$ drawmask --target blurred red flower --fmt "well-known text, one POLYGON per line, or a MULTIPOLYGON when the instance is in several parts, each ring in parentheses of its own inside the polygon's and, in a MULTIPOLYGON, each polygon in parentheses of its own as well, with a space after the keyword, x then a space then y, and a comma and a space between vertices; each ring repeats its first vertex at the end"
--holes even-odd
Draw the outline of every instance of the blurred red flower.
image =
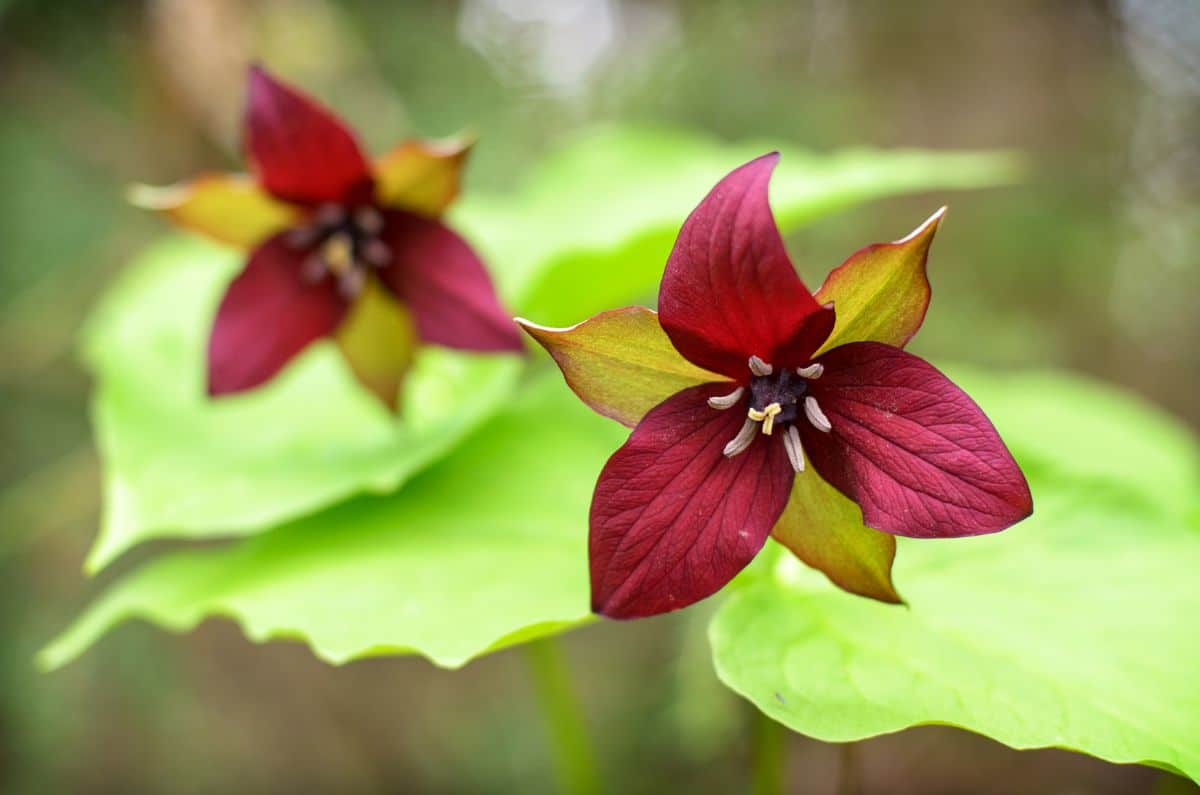
POLYGON ((333 113, 255 65, 250 69, 244 122, 245 152, 253 176, 210 174, 171 188, 138 190, 135 202, 163 212, 180 224, 219 241, 252 249, 244 269, 230 284, 217 310, 208 348, 208 394, 218 396, 254 388, 269 380, 312 341, 334 336, 359 380, 393 409, 408 359, 401 351, 412 339, 471 351, 522 351, 519 333, 500 303, 485 268, 469 244, 438 219, 460 189, 460 171, 469 149, 465 144, 406 141, 371 164, 352 133, 333 113))

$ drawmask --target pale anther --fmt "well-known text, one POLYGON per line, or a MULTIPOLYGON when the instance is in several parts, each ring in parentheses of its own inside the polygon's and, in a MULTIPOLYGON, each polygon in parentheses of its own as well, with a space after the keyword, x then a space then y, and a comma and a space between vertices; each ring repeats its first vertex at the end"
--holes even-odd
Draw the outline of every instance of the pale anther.
POLYGON ((383 217, 374 207, 364 206, 357 209, 354 214, 354 220, 357 227, 364 232, 372 235, 377 233, 383 228, 383 217))
POLYGON ((805 398, 804 405, 805 414, 809 421, 817 430, 827 433, 831 431, 832 425, 820 407, 815 398, 810 395, 805 398))
POLYGON ((335 204, 325 204, 318 208, 313 217, 316 225, 329 227, 341 223, 345 218, 345 211, 342 206, 335 204))
POLYGON ((756 355, 752 355, 749 359, 748 365, 753 375, 759 377, 772 375, 773 371, 773 366, 756 355))
POLYGON ((819 363, 814 363, 796 370, 797 374, 803 378, 812 380, 819 379, 822 375, 824 371, 823 365, 819 363))
POLYGON ((724 448, 723 453, 726 457, 732 457, 737 455, 744 451, 748 448, 755 438, 757 433, 757 423, 751 419, 747 419, 738 433, 724 448))
POLYGON ((320 282, 324 277, 327 272, 325 263, 318 254, 312 254, 305 259, 301 267, 301 277, 306 283, 313 284, 320 282))
POLYGON ((805 469, 805 463, 803 449, 800 436, 797 429, 794 425, 788 427, 783 440, 786 453, 793 468, 798 473, 802 473, 805 469))
POLYGON ((293 228, 287 231, 284 237, 285 245, 295 249, 300 249, 305 248, 315 243, 322 236, 322 230, 316 227, 307 226, 293 228))
POLYGON ((716 396, 708 398, 707 403, 711 408, 718 410, 726 410, 731 408, 739 402, 745 391, 743 387, 738 387, 732 392, 723 396, 716 396))
POLYGON ((363 245, 362 256, 367 263, 375 267, 384 267, 390 263, 391 259, 391 251, 389 247, 378 239, 370 239, 363 245))
POLYGON ((343 298, 349 300, 355 298, 361 291, 365 285, 366 276, 365 272, 360 269, 355 268, 347 271, 339 276, 338 285, 339 291, 343 298))

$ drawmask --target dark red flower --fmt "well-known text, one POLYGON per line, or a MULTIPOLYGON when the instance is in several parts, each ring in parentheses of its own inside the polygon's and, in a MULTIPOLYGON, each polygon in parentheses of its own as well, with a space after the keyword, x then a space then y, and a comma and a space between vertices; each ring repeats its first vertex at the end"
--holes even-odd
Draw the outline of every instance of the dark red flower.
POLYGON ((334 336, 359 379, 388 405, 394 408, 411 338, 456 348, 485 352, 522 350, 519 333, 499 303, 488 274, 470 245, 437 218, 458 193, 460 172, 468 146, 407 141, 370 164, 352 133, 329 110, 255 66, 251 67, 244 124, 245 151, 254 179, 236 175, 209 175, 168 189, 143 189, 134 196, 140 204, 162 211, 179 223, 221 241, 253 249, 243 272, 233 280, 218 308, 208 350, 208 394, 215 396, 244 391, 266 382, 312 342, 334 336))
POLYGON ((614 618, 641 617, 681 608, 715 593, 751 561, 771 534, 846 590, 887 601, 900 601, 889 579, 896 535, 941 539, 1000 531, 1032 513, 1032 501, 1025 478, 987 418, 972 400, 933 366, 901 349, 922 322, 929 297, 924 261, 942 210, 906 239, 863 249, 834 271, 814 298, 795 272, 770 212, 767 187, 779 155, 770 153, 735 170, 716 186, 683 225, 661 280, 658 315, 640 308, 610 311, 569 329, 548 329, 520 321, 555 358, 573 389, 597 411, 635 426, 629 441, 611 457, 600 475, 590 511, 590 558, 593 610, 614 618))

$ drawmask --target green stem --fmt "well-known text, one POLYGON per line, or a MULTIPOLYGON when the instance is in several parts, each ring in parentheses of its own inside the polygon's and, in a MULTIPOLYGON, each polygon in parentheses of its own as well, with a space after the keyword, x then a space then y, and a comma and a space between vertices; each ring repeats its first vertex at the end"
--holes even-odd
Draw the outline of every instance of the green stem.
POLYGON ((522 645, 523 651, 550 740, 555 752, 554 759, 561 791, 570 795, 597 795, 601 789, 588 735, 580 705, 571 685, 569 670, 560 646, 554 638, 544 638, 522 645))
POLYGON ((784 791, 785 769, 785 747, 786 731, 784 727, 760 711, 756 710, 751 731, 751 754, 752 792, 756 795, 781 795, 784 791))

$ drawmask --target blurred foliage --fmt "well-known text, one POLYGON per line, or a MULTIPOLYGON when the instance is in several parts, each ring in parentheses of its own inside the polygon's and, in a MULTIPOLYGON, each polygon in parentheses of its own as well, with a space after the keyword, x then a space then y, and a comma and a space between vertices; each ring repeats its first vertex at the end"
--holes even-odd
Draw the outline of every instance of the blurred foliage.
MULTIPOLYGON (((989 376, 965 370, 955 377, 990 414, 1031 480, 1036 502, 1035 517, 994 537, 941 542, 901 540, 896 577, 909 605, 894 607, 843 594, 772 545, 738 581, 744 589, 719 610, 711 629, 716 667, 723 680, 770 715, 807 734, 832 741, 855 740, 915 724, 942 722, 972 728, 1018 748, 1060 745, 1119 762, 1149 762, 1199 776, 1200 763, 1192 745, 1200 696, 1193 670, 1200 655, 1200 595, 1189 578, 1200 562, 1200 527, 1189 524, 1200 501, 1200 448, 1193 436, 1153 410, 1092 383, 1048 374, 989 376), (1141 429, 1149 438, 1124 445, 1127 424, 1141 429), (1096 455, 1105 449, 1123 449, 1120 459, 1096 455)), ((585 516, 598 466, 624 435, 618 425, 589 414, 555 378, 543 378, 514 397, 510 408, 431 471, 386 501, 356 501, 222 552, 184 552, 154 562, 115 586, 42 654, 44 665, 63 665, 118 622, 141 616, 177 630, 192 628, 205 616, 232 616, 252 639, 300 638, 329 662, 415 651, 442 665, 458 666, 475 655, 588 620, 585 516), (468 487, 471 473, 489 473, 468 487)))
MULTIPOLYGON (((100 287, 162 228, 118 200, 127 181, 167 182, 205 168, 237 167, 237 115, 245 60, 255 55, 339 105, 378 149, 405 131, 441 135, 469 126, 482 134, 468 186, 496 193, 511 189, 544 151, 586 123, 613 120, 679 124, 729 138, 797 141, 820 149, 853 145, 1025 149, 1035 154, 1027 186, 956 196, 934 252, 934 304, 916 351, 935 360, 1066 366, 1121 383, 1195 423, 1199 420, 1200 320, 1192 305, 1198 288, 1196 94, 1197 12, 1190 0, 1078 0, 1055 4, 622 0, 552 3, 172 0, 109 2, 8 0, 0 4, 0 155, 4 160, 0 198, 0 335, 3 459, 0 627, 0 787, 7 791, 328 791, 547 792, 552 771, 517 659, 500 653, 450 676, 415 661, 374 660, 330 670, 294 644, 253 646, 219 623, 180 640, 130 627, 52 678, 34 675, 31 655, 87 598, 77 571, 95 531, 99 490, 86 421, 86 380, 73 361, 73 340, 100 287), (584 9, 574 15, 545 13, 556 5, 584 9)), ((604 768, 626 774, 625 791, 734 791, 744 787, 743 711, 713 679, 691 612, 633 626, 599 624, 570 636, 569 646, 604 768)), ((926 727, 857 744, 854 754, 792 736, 787 743, 794 782, 811 792, 832 793, 846 764, 855 769, 865 791, 1059 791, 1119 793, 1151 791, 1155 773, 1052 751, 1021 754, 965 733, 926 727)), ((807 227, 789 241, 811 283, 859 242, 895 238, 943 197, 893 201, 807 227)), ((1122 416, 1114 422, 1135 439, 1141 428, 1122 416)), ((1119 460, 1124 451, 1105 447, 1096 456, 1119 460)), ((137 551, 107 576, 139 563, 137 551)))

